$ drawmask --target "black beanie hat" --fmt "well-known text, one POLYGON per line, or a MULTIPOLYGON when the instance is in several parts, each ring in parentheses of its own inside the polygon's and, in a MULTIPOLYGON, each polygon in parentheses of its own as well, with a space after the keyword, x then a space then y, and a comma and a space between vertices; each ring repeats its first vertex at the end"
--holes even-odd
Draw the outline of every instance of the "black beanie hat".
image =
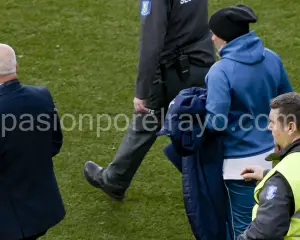
POLYGON ((237 5, 235 6, 228 7, 219 10, 212 15, 209 21, 209 26, 212 32, 217 36, 227 42, 234 40, 234 39, 243 35, 249 33, 249 23, 254 23, 257 21, 257 17, 251 8, 244 5, 237 5))

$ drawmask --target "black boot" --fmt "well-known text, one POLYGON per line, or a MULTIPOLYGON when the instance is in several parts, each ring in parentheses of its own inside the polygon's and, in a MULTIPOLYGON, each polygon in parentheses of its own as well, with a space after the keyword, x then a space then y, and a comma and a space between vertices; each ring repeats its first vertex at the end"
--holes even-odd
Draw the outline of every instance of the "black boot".
POLYGON ((89 161, 85 163, 84 168, 84 175, 89 184, 97 188, 99 188, 109 196, 113 199, 119 201, 123 200, 125 196, 125 192, 115 191, 106 186, 105 185, 103 182, 102 177, 102 173, 104 169, 103 167, 99 166, 93 162, 91 161, 89 161))

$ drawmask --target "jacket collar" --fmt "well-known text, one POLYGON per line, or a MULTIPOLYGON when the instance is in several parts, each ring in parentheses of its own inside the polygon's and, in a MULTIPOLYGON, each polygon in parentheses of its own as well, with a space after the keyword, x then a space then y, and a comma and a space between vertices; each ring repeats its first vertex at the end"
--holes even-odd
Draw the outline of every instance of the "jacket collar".
POLYGON ((268 156, 267 156, 266 160, 268 161, 272 161, 277 160, 275 161, 281 160, 289 154, 295 152, 300 152, 300 139, 296 139, 293 143, 290 144, 284 149, 280 152, 273 153, 268 156))
POLYGON ((0 85, 0 95, 7 94, 5 93, 11 92, 20 88, 21 88, 21 85, 18 79, 14 79, 9 81, 3 83, 3 84, 0 85))

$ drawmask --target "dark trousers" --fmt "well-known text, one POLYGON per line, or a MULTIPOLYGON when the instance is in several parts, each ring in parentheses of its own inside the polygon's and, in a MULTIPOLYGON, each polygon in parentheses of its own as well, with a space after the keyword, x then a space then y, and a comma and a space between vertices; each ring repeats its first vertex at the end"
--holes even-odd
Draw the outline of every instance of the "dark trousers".
POLYGON ((231 234, 237 237, 246 230, 246 229, 250 224, 252 220, 252 210, 255 204, 254 196, 254 192, 256 185, 256 181, 246 182, 243 180, 225 180, 225 184, 227 189, 230 203, 229 207, 229 211, 232 223, 232 227, 233 233, 231 234))
POLYGON ((156 132, 160 130, 162 122, 166 115, 169 103, 174 99, 179 92, 183 89, 195 86, 206 88, 205 77, 209 69, 197 66, 198 65, 190 64, 190 75, 187 80, 183 81, 178 74, 174 65, 168 68, 163 68, 157 76, 150 90, 150 95, 145 104, 146 108, 149 109, 149 113, 135 113, 133 118, 130 123, 129 128, 125 135, 113 160, 103 172, 102 177, 105 185, 116 191, 125 191, 129 186, 136 172, 145 156, 152 146, 156 139, 156 132))

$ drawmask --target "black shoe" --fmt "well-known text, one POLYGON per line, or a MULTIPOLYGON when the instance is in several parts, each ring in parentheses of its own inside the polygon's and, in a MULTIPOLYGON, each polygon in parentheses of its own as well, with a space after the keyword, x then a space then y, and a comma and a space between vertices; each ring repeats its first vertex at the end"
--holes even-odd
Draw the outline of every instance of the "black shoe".
POLYGON ((91 161, 89 161, 85 163, 84 168, 84 175, 89 184, 104 191, 105 193, 113 199, 119 201, 123 200, 125 196, 125 194, 124 192, 114 191, 111 189, 105 186, 105 185, 102 179, 102 173, 104 170, 104 168, 98 165, 91 161))

